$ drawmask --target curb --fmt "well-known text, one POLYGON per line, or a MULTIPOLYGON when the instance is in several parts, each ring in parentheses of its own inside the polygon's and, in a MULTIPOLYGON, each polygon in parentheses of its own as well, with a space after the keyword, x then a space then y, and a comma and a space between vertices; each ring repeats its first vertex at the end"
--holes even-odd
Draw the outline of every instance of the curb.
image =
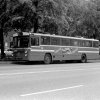
POLYGON ((11 61, 1 61, 0 59, 0 64, 11 64, 13 62, 11 61))

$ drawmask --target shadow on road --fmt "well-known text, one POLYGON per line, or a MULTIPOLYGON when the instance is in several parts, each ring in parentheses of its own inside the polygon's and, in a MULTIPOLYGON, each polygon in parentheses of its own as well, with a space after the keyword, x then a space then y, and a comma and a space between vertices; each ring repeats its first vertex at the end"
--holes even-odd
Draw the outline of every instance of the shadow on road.
MULTIPOLYGON (((22 61, 24 62, 20 61, 13 61, 12 64, 23 65, 45 65, 44 62, 40 61, 26 61, 28 62, 22 61)), ((51 64, 77 64, 82 62, 79 61, 68 60, 66 61, 55 61, 51 64)), ((91 62, 87 61, 89 62, 86 63, 93 63, 91 62)))
POLYGON ((35 61, 25 61, 27 62, 23 61, 14 61, 11 63, 19 65, 39 65, 43 64, 43 62, 35 61))

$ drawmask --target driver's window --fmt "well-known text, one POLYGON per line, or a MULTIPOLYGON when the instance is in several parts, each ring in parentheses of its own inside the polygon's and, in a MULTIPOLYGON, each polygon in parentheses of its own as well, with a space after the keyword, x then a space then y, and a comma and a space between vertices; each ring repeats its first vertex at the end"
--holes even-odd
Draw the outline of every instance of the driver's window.
POLYGON ((39 44, 39 37, 32 37, 31 40, 31 45, 34 46, 38 46, 39 44))

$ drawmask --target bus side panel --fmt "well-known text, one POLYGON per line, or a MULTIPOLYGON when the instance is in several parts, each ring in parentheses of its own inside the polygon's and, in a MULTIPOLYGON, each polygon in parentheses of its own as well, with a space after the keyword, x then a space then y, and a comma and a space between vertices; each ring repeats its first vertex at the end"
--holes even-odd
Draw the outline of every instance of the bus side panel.
POLYGON ((87 59, 91 60, 95 60, 99 59, 99 55, 96 53, 88 53, 87 55, 87 59))
POLYGON ((45 53, 41 50, 41 47, 40 49, 37 45, 37 47, 31 47, 31 49, 29 55, 29 60, 32 61, 42 61, 44 58, 45 53))
POLYGON ((99 49, 97 48, 80 48, 78 52, 81 54, 84 54, 82 53, 86 54, 87 58, 88 59, 92 60, 99 59, 99 49))
POLYGON ((73 54, 68 54, 63 56, 63 60, 80 60, 80 58, 81 54, 75 53, 73 54))
POLYGON ((79 60, 80 58, 80 54, 78 52, 78 47, 64 47, 62 48, 63 52, 62 50, 63 60, 79 60), (64 52, 64 50, 65 50, 65 51, 64 52))
POLYGON ((61 47, 57 46, 42 46, 44 51, 46 52, 44 53, 50 53, 52 56, 52 60, 62 60, 62 54, 61 47), (45 51, 46 50, 48 51, 45 51))
POLYGON ((44 57, 46 53, 50 53, 52 57, 52 60, 62 60, 62 53, 59 47, 49 46, 38 46, 36 47, 35 45, 33 48, 32 46, 30 52, 29 56, 29 60, 32 61, 43 61, 44 59, 44 57))
POLYGON ((91 53, 87 53, 87 59, 94 60, 99 59, 99 50, 94 48, 94 49, 91 50, 90 48, 91 53))

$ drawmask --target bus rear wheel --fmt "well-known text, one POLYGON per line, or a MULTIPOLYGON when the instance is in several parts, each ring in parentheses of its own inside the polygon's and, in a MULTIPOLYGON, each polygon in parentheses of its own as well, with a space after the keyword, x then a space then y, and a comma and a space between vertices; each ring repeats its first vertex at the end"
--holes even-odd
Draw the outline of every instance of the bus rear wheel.
POLYGON ((45 54, 44 59, 44 63, 46 64, 50 64, 52 62, 52 58, 50 54, 45 54))
POLYGON ((87 57, 86 54, 82 54, 81 58, 81 62, 84 63, 88 62, 87 61, 87 57))

